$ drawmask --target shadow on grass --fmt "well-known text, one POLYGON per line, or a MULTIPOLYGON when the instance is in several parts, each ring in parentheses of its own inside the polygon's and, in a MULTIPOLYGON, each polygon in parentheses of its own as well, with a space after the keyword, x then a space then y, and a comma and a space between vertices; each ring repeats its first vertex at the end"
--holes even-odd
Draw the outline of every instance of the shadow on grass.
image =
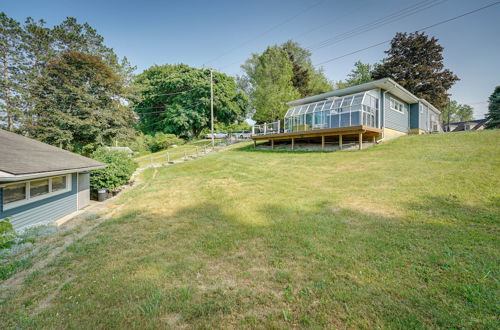
MULTIPOLYGON (((181 208, 172 215, 162 216, 150 210, 135 211, 103 223, 95 233, 73 245, 65 259, 55 264, 54 272, 63 273, 68 266, 74 273, 83 274, 64 290, 51 307, 34 320, 55 327, 81 324, 104 327, 157 327, 168 326, 215 327, 238 326, 291 327, 295 325, 324 327, 335 324, 339 327, 472 327, 493 325, 495 319, 494 302, 495 282, 486 276, 498 257, 480 253, 470 246, 465 259, 459 254, 465 247, 457 242, 454 228, 419 222, 408 224, 410 218, 424 216, 429 208, 447 217, 480 213, 483 220, 490 219, 491 213, 459 205, 452 200, 432 198, 408 206, 414 214, 408 219, 384 217, 336 207, 331 201, 320 201, 306 208, 269 202, 255 206, 258 215, 266 219, 266 224, 257 226, 243 221, 233 211, 238 207, 226 201, 202 202, 181 208), (80 304, 69 303, 71 297, 79 297, 80 304), (470 283, 474 278, 483 278, 482 282, 470 283)), ((460 242, 482 238, 482 234, 462 232, 460 242)), ((35 295, 41 282, 27 284, 35 295)))

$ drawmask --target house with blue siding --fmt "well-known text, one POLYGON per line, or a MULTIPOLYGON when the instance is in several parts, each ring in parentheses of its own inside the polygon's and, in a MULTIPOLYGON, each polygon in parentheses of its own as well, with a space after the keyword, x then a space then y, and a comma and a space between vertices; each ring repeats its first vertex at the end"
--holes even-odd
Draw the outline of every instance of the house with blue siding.
POLYGON ((9 218, 15 229, 20 230, 30 227, 50 223, 76 212, 89 204, 90 198, 89 170, 104 168, 105 164, 35 140, 10 132, 0 129, 0 219, 9 218))
POLYGON ((252 139, 256 142, 260 140, 269 140, 270 144, 274 146, 274 142, 291 141, 292 150, 295 142, 321 140, 322 145, 333 142, 338 143, 341 150, 343 141, 356 140, 361 149, 364 141, 374 143, 387 140, 408 134, 422 134, 442 132, 440 111, 426 100, 416 96, 390 78, 386 78, 292 101, 287 103, 290 107, 283 118, 272 123, 267 123, 253 126, 252 139))

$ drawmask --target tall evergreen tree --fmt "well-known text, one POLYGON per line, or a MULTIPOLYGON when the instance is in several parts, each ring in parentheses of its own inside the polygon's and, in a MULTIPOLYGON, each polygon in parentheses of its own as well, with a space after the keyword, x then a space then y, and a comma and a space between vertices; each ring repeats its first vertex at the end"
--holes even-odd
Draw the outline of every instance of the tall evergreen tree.
POLYGON ((444 69, 443 58, 443 48, 434 37, 430 38, 424 33, 415 32, 410 34, 404 33, 397 33, 391 42, 391 48, 385 52, 388 56, 381 64, 376 66, 372 74, 373 79, 378 79, 389 77, 393 79, 401 85, 417 96, 425 99, 438 108, 443 108, 446 104, 449 95, 447 92, 459 78, 452 72, 448 69, 444 69))
POLYGON ((1 65, 0 84, 0 125, 5 127, 12 132, 16 128, 16 124, 20 119, 22 115, 22 98, 23 92, 25 64, 25 58, 22 46, 23 31, 20 23, 0 12, 0 61, 1 65))
POLYGON ((491 129, 496 128, 500 128, 500 86, 497 86, 494 91, 489 98, 489 103, 488 112, 486 116, 487 121, 486 126, 486 128, 491 129))

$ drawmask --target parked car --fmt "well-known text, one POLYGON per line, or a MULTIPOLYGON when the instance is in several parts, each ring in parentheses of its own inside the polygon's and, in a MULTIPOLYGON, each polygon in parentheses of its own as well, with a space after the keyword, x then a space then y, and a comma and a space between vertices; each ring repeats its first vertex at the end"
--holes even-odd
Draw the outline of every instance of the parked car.
MULTIPOLYGON (((216 139, 220 139, 228 137, 228 134, 223 132, 218 132, 214 133, 214 138, 216 139)), ((206 139, 210 139, 212 138, 212 134, 208 133, 210 134, 206 134, 205 137, 206 139)))
POLYGON ((251 132, 246 130, 239 130, 241 131, 236 131, 232 133, 232 136, 239 139, 249 139, 251 136, 251 132))

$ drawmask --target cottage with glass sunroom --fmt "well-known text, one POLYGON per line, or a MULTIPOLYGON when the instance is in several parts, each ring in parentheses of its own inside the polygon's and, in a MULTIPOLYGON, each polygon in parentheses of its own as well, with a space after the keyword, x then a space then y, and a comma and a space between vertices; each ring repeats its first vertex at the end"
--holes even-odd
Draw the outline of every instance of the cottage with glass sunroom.
POLYGON ((254 126, 252 138, 255 142, 268 139, 273 146, 275 141, 284 141, 291 142, 293 150, 294 142, 320 140, 324 148, 325 142, 336 142, 341 150, 343 141, 356 141, 361 149, 364 141, 373 143, 377 141, 386 140, 410 133, 419 134, 438 132, 442 132, 440 121, 440 111, 425 100, 417 97, 391 79, 382 79, 289 102, 290 107, 282 120, 254 126))
POLYGON ((105 164, 35 140, 10 132, 0 129, 0 219, 8 218, 16 230, 21 230, 29 227, 46 224, 59 220, 76 212, 90 203, 89 171, 105 167, 105 164))

